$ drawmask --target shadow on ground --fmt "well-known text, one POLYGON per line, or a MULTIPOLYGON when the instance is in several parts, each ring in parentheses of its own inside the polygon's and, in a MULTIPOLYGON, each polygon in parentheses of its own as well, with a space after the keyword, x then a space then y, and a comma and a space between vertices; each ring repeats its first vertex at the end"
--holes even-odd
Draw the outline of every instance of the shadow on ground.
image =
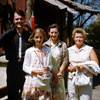
MULTIPOLYGON (((100 85, 100 72, 98 75, 93 77, 93 88, 97 87, 96 86, 100 85)), ((95 49, 99 62, 99 67, 100 65, 100 50, 99 49, 95 49)))
POLYGON ((96 75, 98 76, 94 76, 93 81, 93 88, 94 88, 99 85, 100 85, 100 74, 96 75))

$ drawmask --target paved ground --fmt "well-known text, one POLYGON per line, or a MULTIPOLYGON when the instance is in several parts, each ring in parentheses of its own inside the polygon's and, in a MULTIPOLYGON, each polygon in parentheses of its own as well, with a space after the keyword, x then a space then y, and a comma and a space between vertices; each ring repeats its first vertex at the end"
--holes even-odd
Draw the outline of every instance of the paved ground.
MULTIPOLYGON (((1 56, 0 59, 0 90, 1 88, 6 86, 6 65, 8 61, 5 59, 5 56, 1 56)), ((7 100, 7 96, 2 97, 4 98, 0 98, 0 100, 7 100)))
POLYGON ((5 56, 1 56, 0 59, 0 88, 1 88, 5 86, 6 86, 6 65, 8 61, 5 59, 5 56))
MULTIPOLYGON (((1 56, 3 57, 0 57, 0 88, 1 88, 5 86, 6 86, 6 66, 5 65, 7 64, 7 60, 5 60, 5 56, 1 56)), ((93 99, 91 100, 100 100, 100 73, 98 76, 94 77, 94 78, 93 85, 94 83, 93 92, 93 99)), ((7 98, 7 96, 6 96, 2 98, 0 98, 0 100, 6 100, 7 98)), ((66 100, 68 100, 67 95, 66 96, 66 100)))

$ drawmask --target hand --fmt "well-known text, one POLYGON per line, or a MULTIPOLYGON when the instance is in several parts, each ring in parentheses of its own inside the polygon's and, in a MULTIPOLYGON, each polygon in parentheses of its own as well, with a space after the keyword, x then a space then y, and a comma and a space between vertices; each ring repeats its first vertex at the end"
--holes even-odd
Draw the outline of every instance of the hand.
POLYGON ((81 72, 85 69, 83 65, 82 65, 77 69, 81 72))
POLYGON ((75 71, 76 69, 76 67, 74 66, 68 66, 68 70, 71 72, 75 71))
POLYGON ((44 70, 46 71, 50 71, 50 68, 47 66, 43 66, 44 70))
POLYGON ((57 75, 58 77, 62 77, 62 73, 60 72, 58 72, 57 75))
POLYGON ((44 71, 43 70, 39 70, 35 72, 37 73, 35 74, 43 75, 44 73, 44 71))

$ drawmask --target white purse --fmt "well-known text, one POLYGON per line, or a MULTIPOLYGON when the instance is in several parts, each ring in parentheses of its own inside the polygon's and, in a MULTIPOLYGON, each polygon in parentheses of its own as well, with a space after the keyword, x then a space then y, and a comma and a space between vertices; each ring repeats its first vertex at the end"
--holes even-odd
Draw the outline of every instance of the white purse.
POLYGON ((44 77, 40 75, 37 75, 37 76, 34 82, 34 87, 38 88, 42 90, 47 89, 49 87, 50 83, 50 77, 44 77))
POLYGON ((90 77, 88 77, 82 72, 78 72, 77 71, 76 76, 74 76, 72 81, 74 81, 72 83, 76 86, 84 86, 88 85, 90 81, 90 77))

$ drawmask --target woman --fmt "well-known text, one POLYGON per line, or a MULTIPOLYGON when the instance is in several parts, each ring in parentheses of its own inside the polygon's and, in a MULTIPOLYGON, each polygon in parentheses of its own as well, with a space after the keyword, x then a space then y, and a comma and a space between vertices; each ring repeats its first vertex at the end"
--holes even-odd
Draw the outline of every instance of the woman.
POLYGON ((49 26, 48 29, 48 33, 50 37, 48 41, 44 43, 46 44, 45 45, 49 47, 50 49, 51 47, 52 60, 53 68, 52 72, 53 76, 52 89, 53 96, 53 100, 65 100, 65 89, 64 80, 63 76, 66 65, 67 67, 68 61, 68 55, 66 43, 65 43, 60 40, 59 39, 59 28, 57 24, 53 24, 49 26))
POLYGON ((30 48, 26 50, 25 55, 25 57, 23 65, 23 70, 27 73, 25 78, 26 78, 24 85, 22 97, 23 97, 23 100, 52 100, 52 95, 50 83, 51 79, 51 75, 50 71, 52 70, 51 55, 49 51, 51 50, 45 46, 43 46, 44 39, 45 41, 46 39, 46 35, 44 30, 40 28, 38 28, 34 30, 31 35, 29 39, 30 42, 33 43, 33 47, 30 47, 30 48))
MULTIPOLYGON (((86 37, 86 33, 84 29, 80 28, 77 28, 73 30, 72 36, 74 40, 75 43, 76 44, 68 48, 69 54, 69 62, 68 71, 69 69, 68 78, 68 92, 69 100, 91 100, 92 98, 92 86, 93 76, 92 69, 91 71, 88 67, 89 63, 92 65, 92 62, 96 64, 98 68, 98 66, 99 62, 95 52, 93 48, 94 47, 89 46, 84 43, 86 37), (87 79, 88 79, 87 83, 86 84, 86 80, 82 79, 84 80, 83 83, 79 84, 78 85, 78 81, 75 82, 75 78, 76 78, 78 74, 78 77, 80 73, 82 75, 87 79)), ((93 70, 94 70, 93 67, 91 66, 93 70)))

